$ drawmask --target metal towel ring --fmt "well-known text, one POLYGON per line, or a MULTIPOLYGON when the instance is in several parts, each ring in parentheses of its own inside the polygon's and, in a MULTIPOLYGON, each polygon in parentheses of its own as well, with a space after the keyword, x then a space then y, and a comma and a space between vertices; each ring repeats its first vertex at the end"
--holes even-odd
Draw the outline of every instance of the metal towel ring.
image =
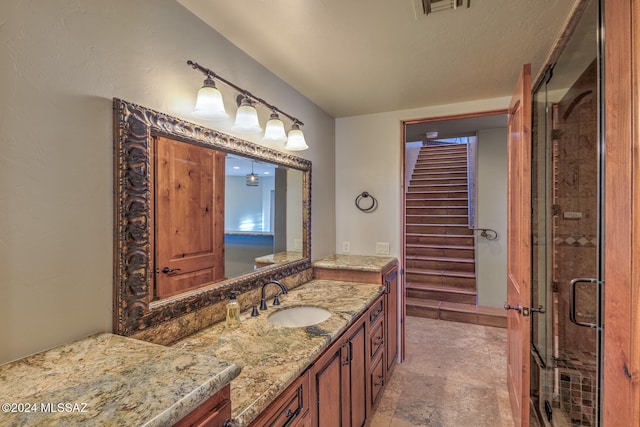
POLYGON ((356 197, 355 202, 356 207, 363 212, 367 212, 366 213, 374 211, 377 207, 378 203, 375 197, 374 197, 369 193, 365 191, 364 191, 356 197), (371 198, 371 205, 368 207, 363 207, 360 205, 363 199, 367 199, 365 198, 371 198))

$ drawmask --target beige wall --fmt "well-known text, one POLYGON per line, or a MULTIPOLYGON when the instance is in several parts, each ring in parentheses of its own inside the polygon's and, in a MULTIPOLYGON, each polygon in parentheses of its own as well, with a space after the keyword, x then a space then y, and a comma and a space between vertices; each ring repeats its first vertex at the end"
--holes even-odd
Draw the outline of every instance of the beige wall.
POLYGON ((489 228, 495 230, 498 234, 498 239, 490 241, 480 236, 480 232, 476 233, 476 248, 478 304, 484 306, 502 307, 506 300, 507 228, 507 173, 508 169, 507 142, 508 133, 506 128, 479 131, 478 135, 477 228, 489 228))
POLYGON ((336 119, 336 219, 336 252, 342 252, 342 241, 350 241, 351 254, 376 255, 376 242, 390 243, 390 252, 392 256, 400 257, 401 219, 402 212, 401 205, 403 188, 401 166, 401 124, 403 120, 410 120, 502 109, 508 108, 509 97, 429 107, 375 114, 342 118, 336 119), (371 213, 363 213, 354 206, 354 199, 363 191, 367 191, 375 196, 379 203, 377 210, 371 213))
MULTIPOLYGON (((191 58, 301 119, 310 149, 298 154, 313 161, 313 255, 315 259, 335 251, 335 223, 334 120, 172 0, 52 0, 33 2, 7 0, 0 2, 0 77, 2 97, 0 103, 0 338, 0 363, 97 332, 111 330, 113 245, 112 158, 112 97, 118 97, 195 122, 190 112, 203 77, 184 63, 191 58)), ((229 131, 227 124, 219 130, 229 131)))

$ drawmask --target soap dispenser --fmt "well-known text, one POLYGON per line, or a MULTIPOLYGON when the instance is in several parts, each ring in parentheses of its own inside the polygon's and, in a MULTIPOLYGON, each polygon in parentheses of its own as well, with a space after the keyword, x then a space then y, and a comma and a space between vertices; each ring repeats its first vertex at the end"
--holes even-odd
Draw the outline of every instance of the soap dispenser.
POLYGON ((227 304, 226 309, 226 323, 225 325, 227 329, 237 328, 240 324, 240 309, 239 304, 236 298, 238 293, 239 292, 233 291, 230 294, 230 298, 227 304))

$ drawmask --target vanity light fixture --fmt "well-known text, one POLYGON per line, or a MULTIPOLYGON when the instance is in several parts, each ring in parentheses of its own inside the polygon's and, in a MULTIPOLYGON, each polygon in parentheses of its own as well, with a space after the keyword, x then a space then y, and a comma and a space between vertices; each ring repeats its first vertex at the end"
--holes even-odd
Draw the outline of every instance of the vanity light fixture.
POLYGON ((243 133, 250 133, 248 134, 260 133, 262 130, 259 123, 257 111, 253 105, 249 97, 245 95, 243 96, 239 107, 236 113, 235 123, 232 128, 235 131, 243 133))
POLYGON ((197 97, 196 104, 193 112, 196 116, 204 118, 217 120, 222 119, 226 119, 228 115, 225 108, 221 92, 216 88, 214 80, 208 74, 202 86, 198 92, 197 97))
POLYGON ((265 132, 263 139, 267 141, 280 142, 285 142, 287 139, 287 137, 282 120, 280 120, 279 116, 275 110, 271 114, 269 121, 266 123, 265 132))
POLYGON ((194 114, 199 117, 215 120, 228 117, 224 107, 221 93, 215 86, 215 81, 221 82, 239 92, 238 100, 239 107, 236 114, 233 130, 242 133, 258 133, 262 131, 257 114, 256 105, 262 105, 272 111, 262 140, 281 143, 286 141, 284 149, 294 151, 308 149, 301 127, 304 123, 265 101, 216 74, 211 70, 190 60, 186 63, 193 68, 203 73, 206 77, 204 85, 199 91, 194 114), (291 129, 287 136, 280 115, 292 121, 291 129), (200 97, 201 91, 203 97, 201 102, 200 97))
POLYGON ((303 132, 301 131, 297 122, 294 122, 291 129, 288 134, 287 142, 284 148, 291 151, 299 151, 307 149, 308 147, 305 140, 303 132))

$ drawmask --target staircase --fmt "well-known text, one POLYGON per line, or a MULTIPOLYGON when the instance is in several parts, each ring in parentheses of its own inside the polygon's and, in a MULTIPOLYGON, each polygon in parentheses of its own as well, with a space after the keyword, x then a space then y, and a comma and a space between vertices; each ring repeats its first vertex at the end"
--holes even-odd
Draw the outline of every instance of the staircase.
POLYGON ((406 194, 405 226, 406 230, 406 278, 407 314, 416 316, 495 326, 503 326, 504 313, 496 308, 477 307, 477 295, 475 265, 474 233, 468 225, 467 148, 467 144, 443 144, 422 146, 406 194))

